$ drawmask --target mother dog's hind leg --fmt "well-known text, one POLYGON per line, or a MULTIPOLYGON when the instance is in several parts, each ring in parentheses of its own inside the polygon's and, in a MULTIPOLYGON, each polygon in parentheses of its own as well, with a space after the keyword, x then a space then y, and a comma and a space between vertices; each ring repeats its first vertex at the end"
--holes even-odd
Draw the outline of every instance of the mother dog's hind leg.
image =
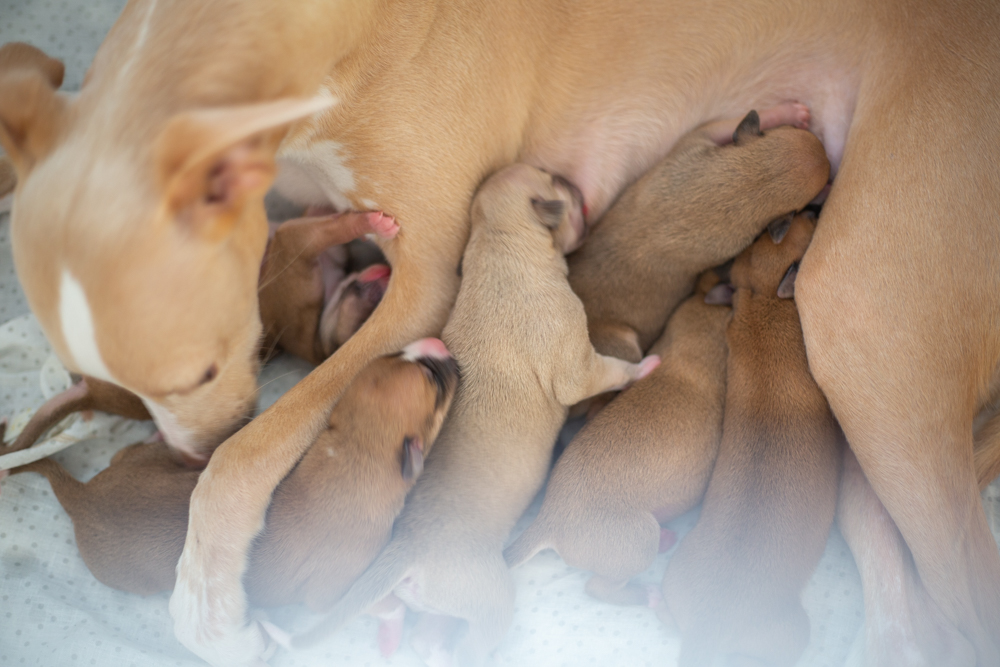
MULTIPOLYGON (((877 496, 888 511, 912 553, 919 578, 944 617, 975 647, 978 665, 1000 665, 1000 555, 990 533, 981 504, 973 462, 972 420, 985 395, 1000 354, 1000 266, 999 171, 990 141, 989 114, 945 108, 954 102, 947 96, 926 96, 926 88, 941 84, 925 69, 919 83, 867 92, 878 100, 858 108, 842 166, 796 281, 796 294, 810 365, 877 496)), ((962 105, 989 105, 995 102, 964 99, 962 105)))

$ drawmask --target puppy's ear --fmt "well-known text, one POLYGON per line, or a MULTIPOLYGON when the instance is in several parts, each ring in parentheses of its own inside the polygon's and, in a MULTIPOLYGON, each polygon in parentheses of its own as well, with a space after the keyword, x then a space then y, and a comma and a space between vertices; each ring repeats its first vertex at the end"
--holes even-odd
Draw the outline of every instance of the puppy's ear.
POLYGON ((424 460, 423 449, 420 440, 415 438, 405 437, 403 443, 403 451, 402 476, 404 480, 408 482, 416 479, 422 472, 424 464, 424 460))
POLYGON ((532 198, 531 203, 536 213, 544 226, 550 229, 556 229, 562 221, 565 212, 566 204, 561 200, 547 200, 536 198, 532 198))
POLYGON ((743 141, 750 137, 756 137, 762 135, 759 116, 755 110, 751 110, 747 115, 739 124, 733 134, 733 143, 739 145, 743 141))
POLYGON ((275 172, 274 157, 283 129, 289 124, 330 107, 334 102, 333 98, 316 97, 312 98, 287 98, 274 101, 240 106, 207 108, 177 114, 169 120, 156 142, 155 157, 159 179, 169 211, 202 238, 212 241, 224 239, 231 230, 245 202, 254 196, 261 195, 269 188, 275 172))
POLYGON ((772 241, 776 244, 780 244, 786 235, 789 229, 794 216, 792 212, 785 216, 775 220, 768 224, 767 229, 769 235, 772 241))
POLYGON ((777 289, 777 296, 783 299, 794 298, 794 285, 800 262, 796 262, 788 268, 777 289))
POLYGON ((51 148, 60 128, 64 113, 65 101, 54 92, 62 82, 64 70, 62 63, 45 55, 42 51, 23 43, 9 43, 0 48, 0 142, 21 177, 27 174, 51 148))

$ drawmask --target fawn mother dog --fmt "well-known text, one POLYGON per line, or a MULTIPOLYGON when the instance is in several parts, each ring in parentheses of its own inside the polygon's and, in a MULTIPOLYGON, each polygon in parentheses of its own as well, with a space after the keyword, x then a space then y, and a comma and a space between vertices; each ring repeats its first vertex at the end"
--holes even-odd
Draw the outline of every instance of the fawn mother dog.
POLYGON ((59 356, 71 369, 123 385, 142 397, 171 444, 203 452, 224 439, 192 494, 189 530, 171 603, 176 635, 213 665, 254 665, 267 646, 264 632, 249 617, 241 582, 249 546, 262 524, 271 493, 326 422, 329 402, 369 360, 441 330, 458 291, 458 261, 468 235, 471 194, 487 175, 517 159, 562 176, 580 188, 592 223, 685 132, 702 123, 793 99, 808 105, 836 176, 810 248, 802 262, 796 292, 810 366, 873 488, 906 542, 937 619, 956 628, 961 652, 982 665, 1000 665, 1000 557, 980 504, 973 464, 973 418, 996 397, 1000 354, 1000 165, 994 139, 1000 123, 1000 4, 985 1, 821 0, 657 1, 311 0, 285 4, 256 0, 132 0, 108 35, 76 97, 57 94, 48 61, 18 53, 0 63, 0 140, 17 169, 12 232, 16 267, 31 305, 59 356), (383 212, 400 224, 396 237, 380 241, 393 272, 383 301, 357 335, 250 425, 225 439, 242 422, 252 395, 259 324, 255 289, 267 232, 262 197, 271 182, 298 203, 383 212))

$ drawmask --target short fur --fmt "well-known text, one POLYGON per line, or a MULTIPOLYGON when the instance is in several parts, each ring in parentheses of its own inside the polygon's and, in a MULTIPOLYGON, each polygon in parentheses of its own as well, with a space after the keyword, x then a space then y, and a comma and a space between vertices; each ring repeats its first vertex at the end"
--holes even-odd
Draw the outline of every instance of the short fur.
MULTIPOLYGON (((434 360, 434 373, 421 361, 408 361, 398 356, 377 359, 354 380, 330 416, 329 425, 274 493, 263 531, 255 540, 245 584, 254 605, 273 606, 302 602, 318 612, 327 609, 365 568, 389 539, 393 522, 416 478, 403 475, 408 458, 429 454, 450 405, 458 379, 455 362, 434 360)), ((14 469, 10 473, 35 472, 47 476, 57 497, 73 521, 77 544, 84 562, 98 580, 114 588, 144 595, 172 589, 187 528, 190 496, 201 472, 180 465, 163 441, 132 444, 115 454, 109 466, 84 485, 73 478, 59 465, 48 458, 14 469)), ((115 407, 94 396, 88 407, 109 411, 115 407)))
POLYGON ((698 524, 682 541, 668 566, 662 587, 665 604, 682 633, 680 667, 702 667, 723 656, 780 667, 792 667, 808 644, 809 622, 799 598, 824 550, 836 506, 842 435, 823 395, 810 375, 794 300, 778 297, 789 273, 804 255, 815 225, 805 214, 796 217, 780 245, 765 234, 735 260, 731 273, 734 291, 732 320, 726 332, 729 350, 722 440, 698 524))
POLYGON ((266 646, 259 626, 249 619, 240 583, 249 549, 276 487, 326 424, 326 406, 370 360, 442 328, 459 287, 456 270, 470 227, 469 202, 484 176, 518 158, 564 176, 581 188, 592 223, 687 132, 703 123, 794 99, 807 104, 836 176, 796 286, 810 368, 842 425, 865 473, 912 551, 917 572, 947 620, 971 641, 981 664, 1000 664, 1000 557, 983 512, 972 457, 972 419, 1000 395, 1000 269, 1000 172, 994 138, 1000 121, 1000 5, 990 1, 728 0, 720 4, 689 0, 544 0, 483 3, 478 0, 312 0, 278 3, 262 0, 131 0, 109 33, 75 99, 57 95, 43 72, 0 70, 0 142, 14 159, 19 175, 12 226, 15 263, 29 301, 59 357, 73 368, 59 318, 59 273, 67 269, 81 283, 93 313, 96 343, 117 383, 153 397, 190 431, 190 445, 213 447, 239 424, 253 397, 259 324, 254 294, 267 233, 261 198, 280 160, 279 187, 301 203, 386 211, 400 220, 401 232, 383 247, 394 272, 386 297, 359 334, 216 454, 192 497, 192 522, 171 607, 180 641, 213 664, 254 665, 266 646), (213 362, 220 362, 217 380, 182 396, 213 362))
POLYGON ((514 590, 502 552, 505 539, 544 481, 556 438, 569 406, 585 398, 624 385, 648 371, 655 361, 637 365, 597 354, 587 338, 583 307, 566 282, 566 262, 553 237, 561 237, 579 203, 548 174, 518 163, 497 173, 482 186, 472 204, 472 233, 463 260, 463 279, 456 305, 442 336, 462 366, 463 382, 436 449, 395 526, 392 541, 337 605, 324 623, 297 642, 309 642, 393 592, 415 609, 465 620, 469 628, 454 649, 459 665, 478 665, 505 635, 513 612, 514 590))
MULTIPOLYGON (((721 121, 695 130, 682 137, 667 156, 627 190, 597 225, 587 243, 569 258, 570 283, 585 305, 591 339, 599 352, 636 362, 660 335, 670 313, 691 290, 698 274, 731 258, 746 248, 770 221, 804 208, 825 186, 831 169, 821 142, 812 133, 792 127, 762 127, 755 111, 744 120, 721 121), (713 136, 732 137, 733 144, 719 146, 713 136)), ((772 123, 807 125, 808 113, 801 105, 784 105, 780 114, 763 114, 772 123)))
POLYGON ((705 304, 705 294, 719 279, 711 273, 703 275, 695 294, 677 308, 661 338, 649 350, 663 359, 660 366, 610 403, 578 433, 555 464, 538 517, 503 553, 512 568, 546 547, 555 549, 567 564, 596 573, 587 584, 587 592, 600 599, 617 604, 647 604, 647 589, 628 581, 651 565, 660 547, 661 524, 693 508, 703 497, 721 439, 726 380, 726 328, 730 314, 729 306, 705 304))

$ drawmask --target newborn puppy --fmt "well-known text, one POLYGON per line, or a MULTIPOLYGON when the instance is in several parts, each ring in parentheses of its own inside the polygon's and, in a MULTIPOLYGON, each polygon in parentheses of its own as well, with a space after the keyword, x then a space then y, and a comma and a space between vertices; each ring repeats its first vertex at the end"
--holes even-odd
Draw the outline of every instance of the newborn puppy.
MULTIPOLYGON (((512 620, 514 590, 502 552, 505 539, 545 479, 557 434, 571 405, 587 397, 625 385, 652 370, 658 360, 652 357, 637 365, 596 353, 587 337, 584 309, 567 284, 564 249, 577 244, 582 230, 581 202, 562 180, 523 164, 515 164, 497 173, 482 185, 471 206, 471 233, 462 263, 463 276, 457 302, 442 335, 462 367, 463 382, 437 445, 394 528, 392 540, 321 625, 292 643, 308 643, 394 592, 413 609, 467 621, 464 636, 415 637, 414 647, 427 658, 442 659, 453 650, 460 665, 478 665, 500 641, 512 620)), ((451 619, 450 630, 464 625, 451 619)))
POLYGON ((721 439, 726 380, 726 328, 730 315, 729 306, 706 304, 706 293, 719 282, 714 272, 706 272, 699 281, 695 294, 678 307, 662 336, 649 351, 663 358, 660 366, 614 400, 579 432, 555 465, 538 518, 505 552, 505 559, 513 567, 546 548, 554 548, 568 565, 595 572, 585 588, 593 597, 616 604, 647 604, 647 589, 628 581, 651 565, 657 553, 671 547, 674 537, 669 531, 661 531, 660 525, 693 508, 703 497, 721 439))
POLYGON ((823 552, 835 512, 843 437, 826 401, 809 372, 799 320, 794 301, 794 276, 815 228, 810 216, 798 215, 786 230, 773 228, 736 259, 731 274, 734 289, 732 319, 728 327, 727 386, 722 440, 698 524, 682 542, 669 564, 662 587, 666 606, 683 635, 679 665, 687 667, 710 665, 715 657, 727 656, 730 664, 794 665, 808 643, 809 622, 799 597, 823 552))
MULTIPOLYGON (((142 401, 134 394, 116 385, 92 377, 73 375, 74 384, 68 389, 52 397, 41 406, 10 445, 0 450, 1 455, 24 449, 33 445, 46 431, 72 413, 76 412, 97 410, 136 420, 147 420, 152 419, 142 401)), ((4 432, 0 431, 0 442, 4 432)))
POLYGON ((395 221, 378 213, 348 213, 329 215, 309 215, 307 210, 307 216, 272 226, 272 235, 262 264, 258 292, 266 353, 279 347, 316 365, 324 360, 364 322, 378 303, 388 284, 389 271, 386 265, 346 277, 348 258, 346 243, 367 233, 376 233, 389 239, 399 231, 395 221))
MULTIPOLYGON (((252 604, 269 607, 301 601, 317 612, 328 608, 377 555, 390 536, 393 521, 420 472, 448 410, 457 384, 457 364, 438 339, 424 339, 408 346, 403 353, 374 360, 354 380, 331 412, 328 429, 324 431, 274 493, 264 529, 255 542, 244 581, 252 604)), ((125 447, 112 458, 111 465, 86 484, 78 482, 53 460, 45 459, 11 470, 12 474, 31 471, 47 476, 58 499, 72 519, 81 556, 96 578, 110 587, 145 595, 173 588, 177 564, 187 532, 189 498, 201 472, 177 465, 164 442, 146 442, 125 447)))
MULTIPOLYGON (((670 313, 691 290, 699 273, 722 263, 744 250, 769 222, 803 208, 825 187, 830 167, 820 140, 804 129, 780 126, 763 133, 757 113, 752 111, 741 121, 722 121, 704 126, 685 135, 664 159, 627 190, 593 230, 585 246, 569 258, 570 284, 585 306, 591 340, 598 352, 636 362, 660 335, 670 313), (732 135, 732 145, 717 145, 726 134, 732 135)), ((763 112, 769 126, 795 123, 805 127, 809 114, 803 105, 789 104, 763 112)))

